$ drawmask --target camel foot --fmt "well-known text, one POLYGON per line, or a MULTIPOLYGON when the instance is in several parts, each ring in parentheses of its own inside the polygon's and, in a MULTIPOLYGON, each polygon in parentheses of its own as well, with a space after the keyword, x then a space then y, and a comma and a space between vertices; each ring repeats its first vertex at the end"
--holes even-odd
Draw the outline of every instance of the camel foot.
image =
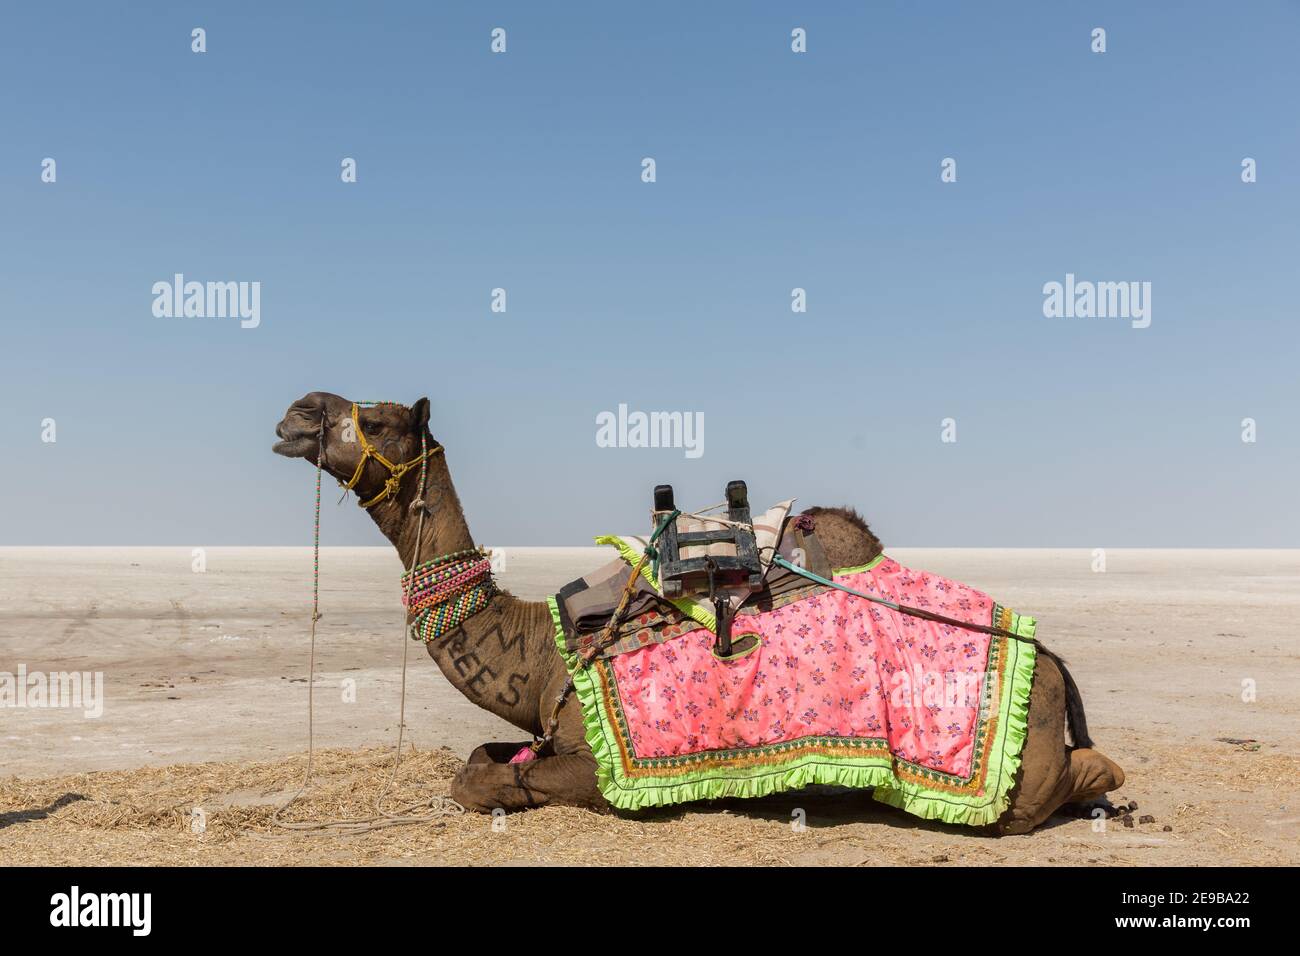
POLYGON ((604 810, 608 805, 597 789, 595 781, 595 761, 589 752, 542 757, 513 765, 509 761, 526 743, 489 743, 476 748, 451 784, 451 797, 466 809, 485 814, 497 809, 518 810, 550 805, 565 805, 604 810))
POLYGON ((1079 819, 1095 819, 1099 811, 1104 818, 1111 819, 1120 816, 1125 808, 1115 806, 1108 797, 1102 797, 1082 802, 1066 803, 1059 808, 1058 812, 1066 816, 1079 819))

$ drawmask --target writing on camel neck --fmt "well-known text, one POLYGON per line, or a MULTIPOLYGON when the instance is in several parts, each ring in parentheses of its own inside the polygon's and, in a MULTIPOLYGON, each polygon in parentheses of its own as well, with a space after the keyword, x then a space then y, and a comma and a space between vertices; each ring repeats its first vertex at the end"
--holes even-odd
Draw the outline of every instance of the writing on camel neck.
MULTIPOLYGON (((504 591, 494 596, 487 606, 458 627, 427 645, 427 650, 450 683, 472 702, 534 735, 541 733, 540 700, 559 661, 554 647, 550 612, 545 602, 523 601, 504 591)), ((414 469, 402 482, 396 500, 385 499, 368 510, 372 519, 398 552, 404 569, 410 567, 419 542, 418 559, 420 563, 475 546, 443 454, 430 458, 424 499, 428 507, 421 532, 418 512, 411 509, 419 494, 419 472, 414 469)))

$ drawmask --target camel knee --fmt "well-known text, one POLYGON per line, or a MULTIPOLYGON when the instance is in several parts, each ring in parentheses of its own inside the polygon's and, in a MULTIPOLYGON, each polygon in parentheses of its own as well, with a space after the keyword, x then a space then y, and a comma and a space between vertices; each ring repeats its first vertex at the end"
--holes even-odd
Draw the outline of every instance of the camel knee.
POLYGON ((1072 801, 1094 799, 1122 787, 1126 779, 1123 769, 1098 751, 1088 748, 1079 748, 1070 753, 1070 765, 1073 781, 1072 801))
POLYGON ((493 808, 481 803, 478 798, 478 793, 462 779, 463 771, 454 778, 450 787, 450 798, 467 811, 482 813, 490 813, 493 808))
POLYGON ((1124 771, 1115 763, 1107 759, 1107 763, 1110 765, 1112 776, 1112 783, 1107 790, 1118 790, 1124 786, 1126 779, 1124 771))
POLYGON ((509 763, 509 757, 518 751, 518 746, 489 744, 475 752, 470 761, 456 775, 451 784, 451 797, 468 810, 489 813, 496 809, 519 810, 557 804, 597 809, 607 806, 595 783, 595 763, 590 754, 570 754, 541 758, 517 764, 509 763))
POLYGON ((471 761, 456 774, 450 786, 450 797, 468 811, 483 813, 490 813, 501 805, 484 786, 483 776, 479 771, 488 761, 481 759, 477 762, 473 759, 478 753, 477 749, 471 756, 471 761))
POLYGON ((540 805, 537 792, 526 784, 520 771, 523 765, 513 765, 499 759, 501 754, 496 745, 490 744, 476 750, 469 761, 453 778, 450 789, 452 798, 467 810, 488 814, 497 809, 514 810, 540 805))

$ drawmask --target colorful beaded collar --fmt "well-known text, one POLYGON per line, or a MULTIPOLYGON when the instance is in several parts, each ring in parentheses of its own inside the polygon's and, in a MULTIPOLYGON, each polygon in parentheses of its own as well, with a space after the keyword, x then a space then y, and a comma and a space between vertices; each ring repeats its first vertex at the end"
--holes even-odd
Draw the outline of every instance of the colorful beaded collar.
POLYGON ((402 576, 403 603, 415 617, 410 626, 411 637, 429 644, 459 626, 484 607, 498 591, 491 573, 490 551, 471 549, 454 553, 420 564, 402 576))

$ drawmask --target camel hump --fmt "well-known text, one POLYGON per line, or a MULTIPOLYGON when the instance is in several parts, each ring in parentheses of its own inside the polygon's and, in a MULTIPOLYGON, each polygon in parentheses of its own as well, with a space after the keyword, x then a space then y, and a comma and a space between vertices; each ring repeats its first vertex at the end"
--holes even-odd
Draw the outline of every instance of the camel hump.
POLYGON ((816 535, 826 553, 832 568, 844 568, 859 567, 869 563, 882 553, 883 548, 881 543, 858 512, 851 507, 811 507, 802 513, 813 518, 816 535))

